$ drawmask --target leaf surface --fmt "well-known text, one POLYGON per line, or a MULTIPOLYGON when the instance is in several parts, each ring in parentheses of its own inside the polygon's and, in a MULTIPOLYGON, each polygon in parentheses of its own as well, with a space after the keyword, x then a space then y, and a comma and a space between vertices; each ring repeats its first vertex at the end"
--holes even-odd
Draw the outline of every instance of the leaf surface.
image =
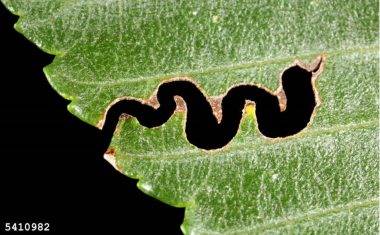
POLYGON ((208 96, 219 96, 235 85, 245 83, 262 85, 273 91, 277 89, 281 72, 297 59, 310 63, 316 56, 323 54, 327 57, 325 68, 317 83, 321 104, 308 128, 295 136, 275 140, 266 138, 258 131, 255 116, 250 112, 245 113, 237 136, 223 150, 204 151, 189 144, 184 133, 184 113, 177 113, 166 123, 159 128, 147 129, 132 118, 120 121, 110 147, 116 151, 113 157, 117 169, 128 176, 139 179, 138 187, 146 193, 169 204, 187 208, 182 229, 186 234, 325 233, 341 233, 374 234, 378 232, 379 152, 378 96, 379 92, 378 1, 373 0, 361 1, 348 0, 322 1, 150 1, 94 0, 90 1, 70 0, 1 0, 13 13, 21 16, 15 28, 45 51, 57 55, 52 63, 44 69, 52 86, 64 97, 71 100, 69 111, 86 122, 96 126, 100 123, 109 104, 119 97, 149 98, 161 82, 174 77, 188 76, 200 86, 208 96))

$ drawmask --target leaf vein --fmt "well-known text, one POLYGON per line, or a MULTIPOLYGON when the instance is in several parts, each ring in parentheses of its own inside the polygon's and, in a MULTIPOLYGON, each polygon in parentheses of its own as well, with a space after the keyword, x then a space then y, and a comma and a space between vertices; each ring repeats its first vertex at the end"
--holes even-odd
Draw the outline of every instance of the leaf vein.
MULTIPOLYGON (((353 130, 361 128, 366 128, 378 125, 378 119, 374 119, 365 122, 359 123, 353 123, 342 125, 334 125, 326 128, 322 128, 311 130, 306 130, 298 134, 287 138, 290 139, 296 138, 300 136, 308 136, 308 137, 322 134, 333 133, 342 131, 353 130)), ((199 154, 201 151, 199 149, 177 150, 169 152, 170 151, 164 152, 165 151, 160 152, 160 157, 151 157, 157 155, 153 153, 152 155, 147 154, 131 153, 126 153, 125 155, 132 158, 137 157, 140 161, 142 157, 143 158, 147 158, 149 160, 159 160, 157 161, 172 159, 176 159, 184 156, 185 155, 190 155, 199 154)), ((222 150, 226 152, 237 151, 248 146, 249 144, 245 143, 232 145, 225 149, 222 150)), ((261 142, 254 142, 254 144, 250 144, 250 151, 252 151, 252 146, 258 145, 263 143, 261 142)), ((185 157, 188 161, 189 156, 185 157)), ((200 157, 200 155, 197 155, 196 158, 200 157)), ((239 152, 243 151, 247 150, 240 150, 239 152)), ((272 140, 273 142, 277 140, 272 140)))
POLYGON ((272 222, 263 224, 255 227, 249 230, 237 230, 231 231, 232 233, 247 232, 259 233, 267 230, 276 229, 282 227, 299 223, 303 223, 313 221, 336 214, 357 209, 369 208, 379 205, 379 197, 375 197, 365 200, 357 201, 348 203, 343 205, 340 205, 328 208, 316 210, 300 214, 299 215, 282 219, 276 220, 272 222))
POLYGON ((101 82, 97 81, 82 81, 70 79, 69 81, 73 83, 85 85, 93 85, 110 86, 114 86, 124 84, 128 84, 137 82, 141 82, 149 80, 162 80, 169 79, 174 77, 187 76, 194 77, 199 75, 203 75, 213 73, 219 73, 223 72, 243 69, 247 69, 258 66, 268 64, 284 62, 297 59, 302 59, 310 57, 314 57, 321 54, 326 54, 330 56, 336 56, 340 55, 357 53, 359 52, 363 54, 368 53, 377 52, 379 48, 376 44, 376 46, 362 47, 353 47, 349 48, 326 51, 315 52, 283 57, 274 58, 270 58, 265 60, 253 61, 245 63, 225 65, 216 67, 211 67, 206 69, 196 70, 180 73, 141 77, 128 79, 123 79, 112 81, 105 81, 101 82))

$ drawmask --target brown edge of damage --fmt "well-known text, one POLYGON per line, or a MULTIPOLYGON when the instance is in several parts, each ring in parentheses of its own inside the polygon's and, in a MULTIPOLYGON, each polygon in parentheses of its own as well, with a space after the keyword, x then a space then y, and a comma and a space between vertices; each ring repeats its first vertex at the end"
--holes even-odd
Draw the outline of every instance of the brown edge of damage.
POLYGON ((120 168, 117 166, 116 161, 116 157, 115 159, 116 153, 116 152, 114 148, 108 148, 106 152, 104 153, 103 158, 113 166, 116 170, 121 172, 120 168))
MULTIPOLYGON (((315 116, 317 108, 321 105, 321 99, 316 88, 316 81, 320 74, 323 72, 327 56, 324 54, 320 54, 310 65, 299 60, 296 60, 289 66, 282 71, 279 77, 279 87, 274 92, 259 84, 255 84, 256 86, 261 88, 278 98, 281 111, 285 111, 287 100, 282 87, 282 83, 281 79, 284 72, 291 67, 298 66, 312 73, 312 86, 316 102, 315 108, 305 129, 309 127, 315 116)), ((157 109, 159 105, 156 95, 159 88, 162 84, 178 80, 187 81, 193 83, 202 93, 211 106, 215 117, 220 123, 222 116, 222 109, 221 105, 223 97, 228 93, 228 91, 234 87, 248 84, 238 84, 232 87, 223 94, 223 95, 211 97, 207 96, 205 91, 194 81, 189 76, 177 76, 179 77, 174 77, 161 82, 157 87, 152 96, 147 100, 126 96, 120 97, 116 99, 107 106, 106 110, 103 114, 101 119, 96 126, 100 129, 103 128, 108 111, 114 104, 121 100, 136 100, 144 104, 149 105, 157 109)), ((186 112, 187 110, 186 104, 181 97, 175 96, 176 108, 175 112, 186 112)), ((108 161, 117 169, 115 158, 115 151, 111 148, 104 154, 104 158, 108 161)), ((276 141, 295 136, 302 132, 285 137, 271 138, 261 135, 271 141, 276 141)), ((201 149, 210 153, 228 148, 228 147, 232 141, 220 149, 207 150, 201 149)), ((187 139, 185 132, 186 116, 183 121, 183 136, 187 139)), ((125 114, 120 116, 120 119, 126 119, 132 117, 125 114)), ((247 105, 255 104, 251 101, 246 101, 244 111, 247 105)), ((239 125, 240 125, 243 118, 241 118, 239 125)), ((255 118, 256 125, 257 127, 257 121, 255 118)), ((152 128, 158 128, 157 126, 152 128)), ((240 127, 238 131, 239 133, 240 127)))

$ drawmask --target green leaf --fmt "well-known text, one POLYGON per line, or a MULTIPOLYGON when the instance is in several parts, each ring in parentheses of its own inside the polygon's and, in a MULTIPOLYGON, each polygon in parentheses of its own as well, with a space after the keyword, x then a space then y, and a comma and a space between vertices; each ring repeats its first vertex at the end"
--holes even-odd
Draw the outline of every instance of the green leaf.
POLYGON ((273 91, 277 89, 281 72, 297 59, 310 63, 317 55, 325 54, 327 58, 325 69, 316 83, 321 102, 309 127, 295 136, 274 140, 263 137, 258 131, 255 117, 248 112, 244 116, 238 134, 229 145, 222 149, 211 151, 200 150, 188 143, 184 134, 184 112, 177 113, 161 127, 152 129, 144 128, 133 118, 120 121, 111 144, 114 154, 105 156, 116 168, 127 176, 139 179, 138 187, 146 193, 169 204, 186 208, 185 219, 181 229, 187 234, 245 234, 266 233, 377 234, 379 227, 379 182, 378 178, 379 160, 378 96, 379 92, 378 0, 358 1, 353 0, 273 1, 133 1, 111 0, 106 1, 50 0, 1 0, 13 13, 21 16, 15 28, 45 51, 56 55, 54 62, 45 68, 45 73, 53 87, 64 97, 71 100, 68 110, 87 123, 99 125, 109 104, 119 97, 149 98, 161 82, 177 76, 189 76, 210 96, 221 96, 232 86, 243 83, 260 84, 273 91))

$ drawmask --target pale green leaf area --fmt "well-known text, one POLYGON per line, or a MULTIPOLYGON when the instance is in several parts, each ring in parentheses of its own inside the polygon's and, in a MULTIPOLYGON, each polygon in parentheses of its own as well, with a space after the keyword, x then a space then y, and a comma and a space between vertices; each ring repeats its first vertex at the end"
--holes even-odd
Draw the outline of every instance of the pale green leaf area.
MULTIPOLYGON (((297 59, 308 63, 323 53, 327 58, 325 68, 315 85, 322 101, 309 127, 298 134, 284 139, 269 139, 259 133, 254 114, 246 111, 237 136, 225 148, 212 151, 201 150, 190 144, 184 135, 185 113, 177 113, 163 126, 151 129, 143 127, 133 118, 120 121, 111 144, 114 150, 117 169, 128 176, 139 179, 138 187, 146 193, 173 206, 186 207, 185 218, 181 228, 187 234, 378 234, 379 226, 379 110, 379 90, 378 1, 336 0, 332 1, 191 1, 49 0, 1 0, 14 13, 21 16, 15 28, 47 52, 55 54, 54 62, 44 70, 52 86, 63 96, 71 100, 69 111, 86 122, 96 125, 100 122, 108 105, 117 98, 125 96, 146 99, 152 95, 162 81, 178 76, 189 76, 210 96, 223 95, 233 85, 244 83, 260 84, 274 91, 278 88, 280 73, 297 59)), ((121 211, 125 202, 116 201, 121 211)))

